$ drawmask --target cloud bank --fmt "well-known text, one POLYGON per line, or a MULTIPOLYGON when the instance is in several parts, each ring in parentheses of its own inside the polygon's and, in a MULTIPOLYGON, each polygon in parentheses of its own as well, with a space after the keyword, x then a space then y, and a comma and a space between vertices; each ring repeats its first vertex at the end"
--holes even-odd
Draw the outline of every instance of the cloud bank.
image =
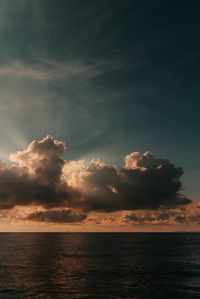
POLYGON ((56 210, 40 211, 29 214, 25 219, 26 220, 45 222, 68 223, 79 222, 80 222, 87 218, 86 214, 80 213, 75 212, 69 209, 65 210, 61 209, 63 210, 56 210))
POLYGON ((34 140, 24 151, 19 151, 10 155, 11 165, 6 165, 2 160, 0 163, 0 209, 11 209, 17 206, 38 206, 47 210, 30 214, 27 219, 36 221, 53 222, 80 222, 84 220, 89 212, 94 211, 111 212, 129 210, 127 211, 140 210, 155 210, 161 208, 175 208, 192 202, 180 193, 182 186, 180 179, 183 173, 183 169, 172 164, 169 160, 157 158, 150 152, 142 154, 138 152, 132 152, 124 158, 124 166, 118 171, 115 166, 103 162, 98 159, 93 159, 86 165, 84 161, 65 161, 64 156, 66 149, 64 142, 56 140, 49 135, 41 140, 34 140))
POLYGON ((127 211, 111 213, 108 215, 107 213, 97 214, 92 214, 86 218, 86 222, 90 224, 92 227, 99 226, 103 227, 105 226, 120 227, 139 228, 150 227, 153 229, 156 227, 161 229, 164 228, 167 230, 171 227, 178 228, 184 227, 184 229, 191 230, 199 228, 200 222, 200 202, 195 202, 188 205, 182 206, 178 206, 172 209, 166 208, 162 208, 155 210, 147 210, 127 211))

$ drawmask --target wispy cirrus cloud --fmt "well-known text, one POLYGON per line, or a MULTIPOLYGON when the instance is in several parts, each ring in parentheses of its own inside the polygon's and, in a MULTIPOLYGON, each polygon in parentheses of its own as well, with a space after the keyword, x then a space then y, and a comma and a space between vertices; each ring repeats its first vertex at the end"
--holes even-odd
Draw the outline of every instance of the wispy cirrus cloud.
POLYGON ((49 59, 44 58, 33 64, 28 64, 23 61, 19 60, 12 61, 6 64, 0 66, 0 77, 7 77, 19 80, 20 79, 27 79, 39 81, 50 81, 61 80, 65 79, 74 78, 74 79, 83 77, 85 79, 83 80, 95 78, 96 76, 100 75, 109 70, 115 68, 119 68, 123 67, 119 63, 117 64, 110 63, 107 61, 91 61, 89 62, 85 61, 81 61, 65 60, 61 62, 57 62, 49 59))
POLYGON ((18 79, 29 79, 41 81, 49 80, 50 79, 50 75, 48 72, 41 68, 37 68, 35 67, 29 66, 20 61, 15 61, 5 65, 1 66, 0 69, 0 74, 1 78, 3 76, 18 79))

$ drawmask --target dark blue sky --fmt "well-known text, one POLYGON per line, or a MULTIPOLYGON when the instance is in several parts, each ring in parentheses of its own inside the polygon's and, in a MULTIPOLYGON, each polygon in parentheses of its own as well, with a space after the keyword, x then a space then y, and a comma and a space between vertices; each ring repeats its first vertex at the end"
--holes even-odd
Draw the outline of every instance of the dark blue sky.
POLYGON ((1 158, 7 158, 10 152, 24 147, 32 140, 50 134, 65 141, 69 145, 68 158, 74 159, 98 157, 121 166, 123 156, 132 151, 151 151, 158 157, 166 158, 184 168, 184 183, 187 194, 198 200, 200 193, 199 183, 200 165, 199 153, 200 149, 199 135, 200 131, 199 116, 200 104, 199 100, 200 90, 200 1, 165 1, 103 0, 99 1, 89 0, 61 0, 57 1, 47 0, 5 0, 0 2, 0 102, 1 106, 0 115, 1 158))

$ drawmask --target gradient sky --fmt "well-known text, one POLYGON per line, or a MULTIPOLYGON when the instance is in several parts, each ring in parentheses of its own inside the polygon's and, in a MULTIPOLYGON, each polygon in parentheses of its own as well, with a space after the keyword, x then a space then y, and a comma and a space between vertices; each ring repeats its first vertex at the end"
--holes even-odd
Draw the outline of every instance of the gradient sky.
POLYGON ((49 134, 69 145, 67 159, 90 159, 94 156, 119 166, 124 156, 132 151, 150 151, 160 157, 167 158, 184 169, 183 184, 185 188, 185 194, 194 200, 198 200, 200 193, 199 181, 200 169, 199 151, 200 147, 199 103, 200 24, 199 17, 200 5, 199 1, 167 1, 162 0, 142 1, 126 0, 122 1, 114 0, 91 1, 71 0, 1 0, 0 5, 0 121, 0 159, 8 160, 9 153, 25 148, 33 139, 39 139, 49 134))

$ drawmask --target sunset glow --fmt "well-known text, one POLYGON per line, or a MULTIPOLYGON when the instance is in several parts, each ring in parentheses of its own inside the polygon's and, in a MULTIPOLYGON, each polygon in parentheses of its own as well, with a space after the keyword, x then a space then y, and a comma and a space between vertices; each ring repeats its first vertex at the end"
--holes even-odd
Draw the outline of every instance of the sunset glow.
POLYGON ((200 208, 199 202, 193 202, 181 193, 182 187, 180 179, 183 173, 182 168, 176 166, 166 159, 157 158, 150 152, 141 153, 136 152, 126 155, 119 169, 112 165, 95 158, 88 162, 81 160, 67 160, 67 147, 64 142, 55 139, 48 135, 40 140, 34 140, 25 149, 10 154, 10 163, 1 162, 0 177, 2 197, 0 201, 2 230, 27 231, 153 231, 199 230, 200 222, 199 214, 200 208))

